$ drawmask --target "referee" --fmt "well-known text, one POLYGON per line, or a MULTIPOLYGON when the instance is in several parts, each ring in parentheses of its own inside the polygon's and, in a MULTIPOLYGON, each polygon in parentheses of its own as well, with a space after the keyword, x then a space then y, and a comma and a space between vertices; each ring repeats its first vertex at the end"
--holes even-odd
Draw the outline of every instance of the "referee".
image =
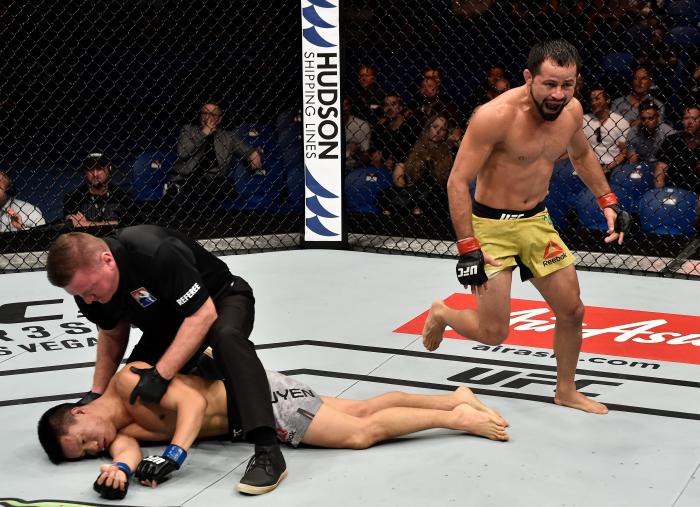
MULTIPOLYGON (((171 379, 179 372, 187 373, 193 370, 204 350, 211 345, 216 364, 223 373, 229 407, 229 429, 232 436, 243 434, 246 440, 255 444, 255 452, 238 487, 239 491, 250 494, 262 494, 272 490, 287 476, 286 464, 277 441, 266 373, 249 338, 254 323, 254 299, 252 289, 245 280, 232 274, 225 263, 196 242, 175 231, 152 225, 139 225, 120 229, 103 240, 87 233, 73 232, 61 235, 50 246, 47 259, 47 275, 50 282, 72 294, 81 312, 98 327, 97 353, 92 388, 81 401, 86 404, 103 393, 123 358, 128 344, 131 325, 139 328, 143 333, 127 362, 144 361, 156 367, 136 371, 142 377, 131 394, 131 404, 138 398, 157 403, 164 394, 171 379)), ((163 458, 180 466, 187 455, 169 447, 163 458)))

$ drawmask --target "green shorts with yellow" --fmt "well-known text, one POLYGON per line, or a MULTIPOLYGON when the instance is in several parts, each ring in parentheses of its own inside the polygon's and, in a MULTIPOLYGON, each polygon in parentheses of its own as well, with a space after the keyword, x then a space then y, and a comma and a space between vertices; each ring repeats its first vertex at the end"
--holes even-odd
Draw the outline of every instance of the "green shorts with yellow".
POLYGON ((501 266, 485 265, 486 275, 491 278, 503 270, 519 266, 521 278, 524 282, 531 278, 539 278, 573 264, 574 257, 555 230, 548 212, 542 202, 530 210, 522 211, 495 209, 473 201, 472 219, 475 236, 481 244, 482 251, 501 263, 501 266))

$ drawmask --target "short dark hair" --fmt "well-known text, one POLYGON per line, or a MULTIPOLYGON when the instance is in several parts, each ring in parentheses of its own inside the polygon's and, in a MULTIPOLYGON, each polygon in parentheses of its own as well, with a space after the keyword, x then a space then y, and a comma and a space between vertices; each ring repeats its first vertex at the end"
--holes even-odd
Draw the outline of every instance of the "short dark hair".
POLYGON ((46 264, 47 278, 52 285, 63 288, 69 284, 78 269, 95 263, 99 252, 109 250, 106 241, 86 233, 76 232, 62 234, 50 245, 47 256, 46 264))
POLYGON ((74 417, 70 410, 79 405, 76 403, 64 403, 53 407, 46 411, 40 419, 37 428, 39 440, 44 450, 52 463, 59 464, 68 460, 65 455, 59 441, 60 437, 66 434, 70 426, 74 421, 74 417))
POLYGON ((657 113, 659 110, 659 108, 656 103, 652 100, 643 100, 640 104, 638 108, 640 113, 645 110, 654 109, 657 113))
POLYGON ((601 91, 606 102, 610 103, 611 99, 609 95, 603 86, 599 84, 595 84, 589 88, 589 95, 591 94, 595 91, 601 91))
POLYGON ((550 40, 537 43, 531 48, 527 62, 527 68, 534 77, 539 73, 543 62, 548 59, 560 66, 568 66, 574 64, 578 73, 581 67, 581 59, 578 50, 570 43, 562 39, 550 40))

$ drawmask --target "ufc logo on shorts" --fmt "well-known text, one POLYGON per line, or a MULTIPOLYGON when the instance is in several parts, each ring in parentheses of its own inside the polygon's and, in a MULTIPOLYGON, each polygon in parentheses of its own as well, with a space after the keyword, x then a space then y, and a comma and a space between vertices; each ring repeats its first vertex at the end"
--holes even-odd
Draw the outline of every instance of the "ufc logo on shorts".
POLYGON ((502 213, 499 219, 502 220, 512 220, 521 218, 525 215, 523 214, 514 214, 502 213))
POLYGON ((199 291, 201 287, 200 287, 198 283, 195 282, 191 288, 182 296, 175 301, 181 306, 184 305, 187 301, 199 291))
POLYGON ((163 457, 153 455, 155 456, 150 456, 144 459, 144 461, 148 461, 158 465, 165 463, 165 459, 163 457))
POLYGON ((469 266, 468 268, 459 267, 457 275, 460 277, 475 275, 477 274, 478 265, 473 265, 473 266, 469 266))

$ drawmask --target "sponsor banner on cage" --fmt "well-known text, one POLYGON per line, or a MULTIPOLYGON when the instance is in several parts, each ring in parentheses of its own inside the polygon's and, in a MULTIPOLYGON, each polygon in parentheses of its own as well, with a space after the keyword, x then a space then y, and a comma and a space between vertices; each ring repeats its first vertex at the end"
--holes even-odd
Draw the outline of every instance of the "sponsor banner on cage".
MULTIPOLYGON (((700 364, 700 316, 694 316, 587 306, 584 319, 582 352, 694 364, 700 364)), ((512 298, 510 320, 510 332, 505 344, 552 349, 555 315, 545 302, 512 298)), ((428 312, 426 311, 393 331, 409 334, 421 334, 428 312)), ((459 309, 476 307, 475 296, 467 294, 454 294, 445 300, 448 306, 459 309)), ((466 339, 448 328, 444 334, 445 338, 466 339)))
POLYGON ((302 82, 303 104, 303 145, 305 176, 305 241, 332 242, 342 241, 341 197, 342 167, 341 139, 342 129, 340 85, 339 0, 301 0, 302 29, 302 82))

